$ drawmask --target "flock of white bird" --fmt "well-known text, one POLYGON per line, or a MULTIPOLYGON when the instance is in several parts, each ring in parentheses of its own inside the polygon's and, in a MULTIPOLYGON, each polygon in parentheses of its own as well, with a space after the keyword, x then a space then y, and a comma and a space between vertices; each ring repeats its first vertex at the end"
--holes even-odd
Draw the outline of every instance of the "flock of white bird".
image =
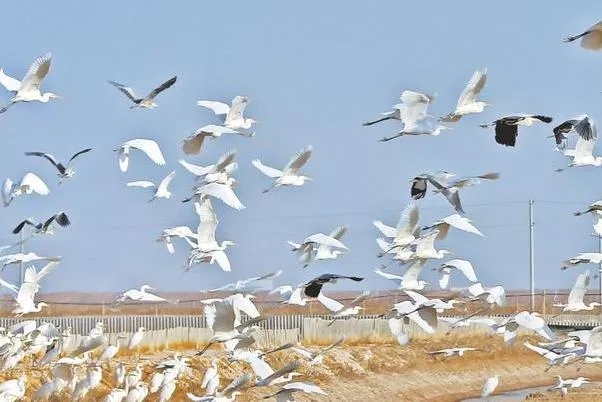
MULTIPOLYGON (((506 304, 503 286, 485 286, 479 281, 473 265, 463 258, 438 262, 439 288, 448 290, 452 276, 461 275, 471 284, 453 298, 430 298, 421 293, 431 284, 420 278, 424 267, 432 261, 445 259, 451 252, 436 246, 452 229, 483 236, 466 214, 459 199, 461 189, 499 178, 497 172, 459 178, 447 171, 417 174, 411 181, 410 198, 418 201, 426 196, 429 184, 451 204, 454 213, 425 226, 419 223, 420 214, 417 202, 412 202, 403 210, 397 226, 390 226, 378 220, 373 223, 382 236, 378 238, 379 258, 390 258, 390 262, 375 271, 378 276, 394 282, 408 298, 394 305, 386 314, 391 332, 401 346, 411 341, 404 328, 410 321, 430 335, 434 333, 442 322, 449 331, 461 326, 485 325, 509 343, 516 339, 519 329, 532 332, 546 340, 536 345, 525 343, 525 347, 547 359, 550 365, 564 365, 576 361, 587 363, 602 362, 602 327, 570 333, 560 340, 537 312, 522 311, 502 320, 480 317, 493 308, 506 304), (460 318, 438 317, 443 313, 468 303, 479 305, 475 313, 460 318), (391 272, 391 265, 408 266, 403 273, 391 272)), ((70 328, 58 328, 51 323, 27 320, 0 331, 0 369, 16 368, 27 356, 40 357, 35 365, 48 367, 48 378, 36 392, 32 400, 47 400, 54 395, 70 395, 71 400, 81 400, 103 382, 103 366, 111 368, 113 389, 104 397, 104 401, 142 401, 150 394, 158 393, 158 401, 170 401, 182 376, 190 375, 189 358, 178 354, 156 365, 152 375, 144 381, 140 363, 129 369, 117 359, 124 336, 120 335, 110 345, 103 323, 99 322, 66 357, 62 348, 72 337, 70 328)), ((195 354, 201 357, 212 344, 222 344, 231 364, 244 360, 255 374, 243 374, 221 390, 218 360, 214 355, 201 383, 205 396, 187 395, 193 401, 230 401, 250 387, 278 386, 278 391, 270 396, 279 401, 292 401, 296 392, 327 395, 321 388, 311 383, 294 381, 302 364, 322 364, 325 353, 344 343, 344 338, 321 350, 310 350, 289 343, 265 352, 253 346, 263 317, 252 301, 259 282, 272 281, 280 275, 280 271, 234 282, 213 290, 233 292, 229 297, 201 300, 207 324, 213 334, 207 347, 195 354), (300 357, 275 371, 264 359, 267 354, 288 349, 300 357)), ((229 151, 211 166, 199 166, 183 160, 178 161, 195 179, 194 188, 184 202, 191 201, 199 219, 196 231, 185 225, 165 229, 158 240, 173 254, 176 239, 182 239, 190 248, 186 268, 200 263, 217 264, 223 271, 232 271, 226 250, 235 242, 216 240, 217 217, 211 199, 217 199, 237 211, 245 208, 235 193, 236 151, 229 151)), ((368 126, 389 120, 401 122, 399 133, 381 140, 420 135, 437 136, 464 117, 482 112, 489 104, 477 99, 487 82, 487 69, 478 69, 471 77, 452 112, 438 119, 426 113, 435 96, 408 90, 402 92, 401 102, 377 119, 363 123, 368 126)), ((270 293, 283 296, 283 303, 302 306, 316 300, 332 313, 332 322, 359 314, 370 293, 364 292, 346 304, 328 297, 322 292, 323 286, 344 279, 360 282, 363 277, 323 274, 306 283, 273 287, 270 293)), ((204 125, 182 141, 182 150, 187 156, 200 153, 205 138, 216 139, 227 133, 253 138, 251 129, 257 121, 243 116, 250 99, 237 95, 230 104, 214 101, 198 101, 198 105, 224 117, 221 125, 204 125)), ((42 280, 57 267, 62 257, 44 256, 32 252, 0 255, 1 266, 47 261, 39 272, 34 265, 26 268, 21 285, 17 286, 0 279, 0 285, 15 294, 15 316, 39 312, 48 304, 34 301, 42 280)), ((601 166, 602 158, 593 155, 598 133, 593 119, 586 114, 565 121, 553 129, 558 151, 572 160, 567 167, 601 166), (567 139, 573 134, 577 137, 575 149, 566 149, 567 139)), ((51 68, 51 54, 47 53, 35 60, 21 81, 7 75, 0 68, 0 84, 15 95, 0 113, 19 103, 36 101, 45 103, 61 97, 51 92, 42 93, 39 87, 51 68)), ((342 241, 349 228, 341 225, 328 234, 320 233, 309 235, 300 242, 288 242, 304 268, 317 261, 338 259, 349 249, 342 241)), ((298 152, 282 170, 265 165, 257 158, 251 164, 272 181, 264 193, 286 186, 299 187, 312 179, 300 172, 311 157, 313 148, 308 146, 298 152)), ((515 146, 519 127, 552 122, 552 117, 534 114, 518 114, 494 120, 496 142, 505 146, 515 146)), ((119 170, 127 172, 134 151, 139 151, 159 166, 166 166, 166 161, 157 142, 151 139, 134 138, 117 147, 119 170)), ((34 194, 45 196, 50 193, 49 186, 33 172, 27 172, 16 183, 6 178, 2 188, 3 205, 7 208, 17 197, 34 194)), ((41 222, 27 217, 12 232, 23 236, 26 227, 30 234, 14 245, 19 245, 35 236, 52 234, 56 225, 66 227, 71 223, 66 213, 60 212, 41 222)), ((602 305, 594 302, 586 305, 584 299, 590 280, 589 270, 579 274, 566 303, 554 305, 564 311, 591 310, 602 305)), ((132 102, 131 108, 156 108, 155 98, 177 81, 175 75, 142 98, 126 85, 108 81, 132 102)), ((175 169, 159 181, 140 180, 127 183, 127 187, 149 189, 149 202, 173 197, 169 187, 176 174, 175 169)), ((46 152, 26 152, 27 156, 44 157, 58 170, 59 184, 75 176, 74 160, 92 150, 87 148, 75 153, 65 165, 46 152)), ((0 402, 24 399, 27 376, 0 383, 0 402)), ((123 292, 116 302, 169 302, 152 292, 153 288, 144 286, 123 292)), ((580 38, 583 48, 602 50, 602 26, 601 22, 581 34, 565 39, 570 42, 580 38)), ((602 253, 582 253, 564 262, 563 269, 587 263, 601 264, 602 253)), ((602 200, 574 215, 591 214, 599 218, 594 225, 595 234, 602 235, 602 200)), ((455 347, 428 352, 432 356, 442 355, 444 359, 482 349, 470 347, 455 347)), ((590 382, 584 377, 566 381, 559 376, 555 388, 563 393, 590 382)), ((146 329, 141 326, 126 345, 134 351, 142 342, 146 329)), ((500 377, 494 376, 484 382, 482 396, 495 392, 500 377)))

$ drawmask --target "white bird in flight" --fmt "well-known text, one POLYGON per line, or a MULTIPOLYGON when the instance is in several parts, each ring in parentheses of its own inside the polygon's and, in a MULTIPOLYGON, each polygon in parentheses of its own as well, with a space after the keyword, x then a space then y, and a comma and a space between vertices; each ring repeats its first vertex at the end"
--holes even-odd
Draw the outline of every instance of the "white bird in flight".
POLYGON ((437 240, 442 240, 446 238, 450 228, 453 227, 457 229, 484 237, 484 235, 473 225, 471 220, 459 214, 455 214, 448 216, 441 219, 428 226, 423 227, 422 230, 431 230, 435 229, 439 231, 439 236, 438 234, 437 240))
POLYGON ((236 154, 236 150, 231 150, 220 157, 218 161, 214 164, 206 166, 201 166, 190 163, 183 160, 179 160, 179 163, 188 171, 197 177, 201 183, 213 183, 228 184, 231 176, 238 167, 238 165, 234 160, 236 154))
POLYGON ((158 198, 170 199, 172 195, 168 188, 176 173, 177 172, 173 171, 160 181, 159 187, 152 182, 148 181, 139 181, 129 182, 125 185, 128 187, 151 188, 156 188, 152 197, 147 202, 151 202, 158 198))
POLYGON ((382 117, 372 121, 368 121, 362 124, 364 126, 368 126, 391 119, 403 121, 404 126, 412 126, 416 121, 425 117, 429 104, 433 102, 434 97, 429 95, 409 90, 405 90, 400 97, 401 103, 394 106, 392 111, 381 113, 382 117))
POLYGON ((33 252, 26 253, 20 253, 5 255, 0 256, 0 263, 2 266, 1 271, 8 265, 12 264, 27 263, 37 261, 45 261, 56 262, 61 261, 62 257, 58 256, 54 257, 39 256, 33 252))
POLYGON ((166 302, 166 299, 156 295, 147 291, 155 289, 150 286, 145 284, 138 289, 131 289, 126 291, 119 296, 117 300, 119 302, 123 302, 127 300, 147 302, 166 302))
POLYGON ((48 195, 50 191, 47 185, 36 174, 29 172, 24 175, 19 184, 13 183, 11 179, 7 178, 3 183, 2 194, 3 206, 8 207, 13 200, 17 197, 24 195, 36 194, 41 195, 48 195))
MULTIPOLYGON (((602 165, 602 157, 594 157, 593 152, 595 146, 597 142, 597 129, 594 121, 587 116, 575 126, 575 131, 579 133, 579 137, 574 150, 565 150, 564 155, 574 158, 568 167, 595 166, 597 167, 602 165)), ((565 170, 566 168, 562 169, 556 169, 557 172, 565 170)))
POLYGON ((159 94, 173 85, 177 81, 177 76, 174 76, 156 88, 152 90, 149 94, 144 97, 140 98, 134 93, 133 89, 125 85, 118 83, 114 81, 107 81, 115 87, 130 99, 135 105, 130 106, 130 109, 137 108, 141 108, 152 109, 158 106, 153 99, 159 94))
POLYGON ((442 264, 440 268, 436 268, 439 272, 440 276, 439 283, 441 289, 446 289, 448 285, 450 275, 453 270, 457 270, 461 272, 469 281, 473 282, 477 282, 477 278, 474 269, 472 265, 469 261, 460 259, 454 259, 442 264))
POLYGON ((159 146, 156 141, 149 139, 133 139, 124 143, 118 148, 114 150, 119 153, 119 166, 121 171, 125 173, 128 169, 129 163, 130 149, 136 149, 141 151, 145 154, 156 164, 162 166, 166 164, 165 160, 159 146))
POLYGON ((560 268, 563 270, 582 264, 594 264, 599 265, 602 261, 602 253, 581 253, 576 256, 566 260, 563 262, 563 266, 560 268))
POLYGON ((28 267, 25 271, 23 282, 18 289, 13 285, 6 282, 0 279, 0 284, 15 293, 16 308, 11 312, 18 316, 41 311, 43 307, 48 306, 45 302, 40 302, 35 304, 34 299, 40 288, 39 281, 56 267, 57 263, 47 265, 39 274, 34 267, 28 267))
POLYGON ((0 109, 0 113, 4 112, 15 103, 22 102, 38 101, 43 103, 47 103, 52 99, 58 99, 62 97, 52 92, 41 93, 40 89, 40 85, 42 81, 50 71, 51 63, 51 53, 49 52, 42 56, 38 57, 33 63, 21 81, 6 75, 2 69, 0 69, 0 84, 5 87, 8 91, 15 94, 8 105, 0 109))
POLYGON ((198 101, 196 105, 210 109, 217 115, 225 115, 225 117, 223 125, 228 128, 236 130, 241 129, 250 129, 257 121, 251 118, 244 118, 243 113, 249 102, 249 98, 245 96, 236 96, 232 101, 230 106, 224 103, 216 101, 198 101))
POLYGON ((582 48, 595 51, 598 51, 602 49, 602 21, 597 22, 597 23, 578 35, 568 36, 562 40, 566 43, 572 42, 578 39, 581 39, 580 44, 582 48))
POLYGON ((187 226, 178 226, 176 227, 164 229, 161 235, 157 240, 157 242, 163 242, 166 246, 167 249, 170 254, 174 254, 175 250, 172 240, 175 238, 179 238, 186 239, 190 238, 195 239, 197 235, 187 226))
POLYGON ((566 304, 558 303, 553 305, 556 307, 561 307, 563 312, 569 311, 573 312, 587 310, 592 310, 602 305, 597 302, 592 302, 587 305, 583 301, 590 283, 590 271, 587 270, 579 275, 569 294, 568 299, 566 304))
POLYGON ((210 196, 218 199, 230 207, 240 211, 246 207, 244 206, 232 188, 236 185, 236 181, 232 178, 230 178, 225 185, 217 182, 212 182, 207 184, 203 184, 193 189, 193 195, 183 200, 182 202, 188 202, 194 199, 199 202, 202 201, 210 196))
POLYGON ((393 239, 389 245, 387 250, 383 250, 385 254, 404 247, 416 240, 420 235, 420 228, 418 224, 419 220, 419 209, 417 205, 413 204, 408 204, 401 213, 400 218, 396 227, 389 226, 378 220, 373 221, 374 226, 385 236, 393 239))
POLYGON ((485 86, 487 79, 487 69, 481 69, 475 71, 464 89, 460 95, 455 110, 443 118, 442 120, 448 122, 458 122, 464 115, 477 113, 481 113, 488 104, 488 103, 481 101, 477 101, 476 98, 485 86))
POLYGON ((417 279, 427 260, 422 259, 418 259, 413 261, 402 276, 386 272, 379 269, 375 269, 375 273, 386 279, 399 282, 399 289, 406 290, 422 290, 428 285, 427 281, 417 279))
POLYGON ((282 171, 265 165, 258 159, 253 160, 252 164, 265 175, 276 180, 270 188, 263 190, 264 194, 279 186, 302 186, 307 181, 312 179, 299 173, 299 170, 305 165, 312 155, 313 147, 310 145, 296 154, 289 162, 282 171))
MULTIPOLYGON (((340 233, 336 230, 330 235, 326 235, 322 233, 316 233, 305 238, 301 244, 296 243, 292 241, 288 241, 288 245, 292 246, 292 251, 296 252, 300 254, 300 262, 304 264, 304 268, 307 267, 313 256, 315 250, 317 259, 317 253, 320 249, 320 247, 326 247, 329 249, 334 248, 348 250, 348 248, 337 238, 331 235, 336 235, 340 233)), ((337 257, 341 252, 337 250, 330 252, 330 256, 335 252, 337 257)), ((322 250, 322 257, 324 257, 326 251, 322 250)))
POLYGON ((188 155, 196 154, 200 153, 203 143, 205 138, 218 138, 225 134, 236 134, 245 137, 253 137, 255 133, 247 133, 238 131, 227 127, 214 125, 210 124, 202 127, 198 129, 189 136, 183 140, 182 148, 184 153, 188 155))

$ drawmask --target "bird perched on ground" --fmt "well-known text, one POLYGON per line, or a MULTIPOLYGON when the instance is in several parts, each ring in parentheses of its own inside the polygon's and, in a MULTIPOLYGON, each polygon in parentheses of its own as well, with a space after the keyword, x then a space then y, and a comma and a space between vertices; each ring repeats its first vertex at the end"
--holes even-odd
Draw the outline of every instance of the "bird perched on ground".
POLYGON ((148 290, 155 290, 150 286, 145 284, 140 287, 140 290, 136 289, 131 289, 121 294, 117 299, 118 302, 123 302, 129 299, 134 301, 155 302, 164 302, 168 300, 154 294, 148 292, 148 290))
MULTIPOLYGON (((592 119, 586 116, 575 125, 575 131, 580 135, 574 149, 564 151, 564 155, 573 158, 572 162, 567 167, 584 166, 602 166, 602 157, 593 157, 593 151, 597 141, 597 131, 595 123, 592 119)), ((566 169, 556 169, 557 172, 566 169)))
POLYGON ((135 349, 139 346, 143 339, 146 331, 145 327, 139 327, 132 337, 130 339, 128 343, 128 349, 131 350, 135 349))
MULTIPOLYGON (((328 251, 332 248, 347 250, 349 249, 338 239, 332 236, 321 233, 317 233, 306 237, 301 244, 296 243, 292 241, 288 241, 288 245, 292 246, 292 251, 296 252, 300 254, 300 261, 304 264, 303 267, 307 267, 313 256, 314 251, 319 250, 321 246, 328 247, 328 251)), ((336 253, 335 259, 342 252, 337 250, 329 253, 336 253)), ((336 235, 341 234, 336 230, 332 234, 336 235)))
POLYGON ((0 84, 15 95, 7 106, 0 109, 0 113, 4 113, 9 107, 16 103, 23 102, 38 101, 43 103, 47 103, 52 99, 58 99, 62 97, 52 92, 41 93, 40 89, 40 85, 42 81, 50 71, 51 63, 51 53, 49 52, 34 60, 32 64, 22 80, 20 81, 7 75, 0 68, 0 84))
POLYGON ((225 115, 224 121, 223 125, 228 128, 236 130, 239 129, 249 129, 254 124, 258 122, 253 119, 243 117, 243 113, 249 102, 249 98, 245 96, 237 96, 231 101, 231 106, 221 102, 215 101, 198 101, 196 105, 210 109, 217 115, 225 115))
POLYGON ((255 133, 251 133, 241 132, 227 127, 214 125, 207 125, 198 129, 189 136, 183 140, 182 146, 183 152, 187 155, 198 154, 200 152, 205 138, 218 138, 225 134, 236 134, 245 137, 253 137, 255 133))
POLYGON ((73 168, 73 162, 77 157, 90 151, 93 148, 86 148, 74 154, 68 161, 66 166, 56 160, 56 159, 52 154, 40 152, 25 152, 25 156, 36 156, 45 158, 53 164, 58 170, 59 184, 62 184, 65 179, 71 178, 75 175, 75 171, 73 168))
POLYGON ((497 387, 499 383, 499 376, 495 375, 497 376, 490 377, 487 379, 483 385, 481 392, 481 397, 487 397, 493 393, 497 387))
POLYGON ((561 270, 565 270, 569 268, 574 267, 580 264, 600 264, 602 261, 602 253, 581 253, 576 256, 571 258, 564 261, 561 270))
POLYGON ((577 35, 567 37, 562 40, 566 43, 572 42, 578 39, 581 39, 580 44, 582 48, 595 51, 602 49, 602 21, 600 21, 583 32, 577 35))
POLYGON ((119 165, 121 172, 127 172, 129 164, 129 155, 131 149, 136 149, 141 151, 145 154, 156 164, 162 166, 166 164, 165 160, 158 144, 154 140, 146 139, 134 139, 126 142, 116 149, 114 151, 119 153, 119 165))
POLYGON ((68 217, 63 211, 52 216, 43 222, 36 222, 35 219, 31 218, 26 219, 21 222, 13 229, 12 234, 19 234, 23 229, 27 225, 33 227, 32 234, 53 234, 53 223, 57 223, 60 227, 65 227, 70 225, 70 221, 68 217))
POLYGON ((24 175, 19 184, 13 183, 11 179, 7 178, 3 183, 2 194, 3 205, 7 208, 15 198, 25 194, 26 196, 34 193, 40 195, 47 195, 51 192, 48 187, 38 176, 30 172, 24 175))
POLYGON ((558 150, 565 150, 566 146, 567 134, 574 132, 578 134, 585 139, 589 139, 593 138, 592 126, 589 124, 578 124, 587 118, 589 119, 588 115, 584 114, 568 120, 553 128, 554 135, 548 138, 554 137, 558 150))
POLYGON ((302 186, 307 181, 312 179, 299 173, 299 170, 307 163, 311 156, 314 148, 310 145, 304 149, 299 151, 289 162, 282 171, 265 165, 258 159, 253 160, 252 164, 265 175, 276 180, 274 184, 269 188, 262 191, 264 194, 279 186, 302 186))
POLYGON ((561 307, 563 312, 568 311, 575 312, 585 310, 592 310, 597 307, 602 306, 602 304, 596 302, 592 302, 587 305, 584 304, 584 298, 590 283, 590 271, 587 270, 579 275, 569 294, 568 299, 566 304, 554 304, 554 307, 561 307))
POLYGON ((477 282, 477 278, 472 265, 469 261, 460 259, 454 259, 442 264, 438 270, 440 275, 439 284, 442 289, 446 289, 448 285, 451 272, 454 270, 460 271, 469 281, 473 282, 477 282))
POLYGON ((520 114, 503 117, 496 120, 490 124, 484 124, 479 127, 486 128, 493 125, 495 126, 495 139, 497 143, 505 146, 514 147, 516 144, 516 139, 518 135, 518 126, 530 126, 537 122, 549 123, 553 121, 552 117, 540 115, 520 114))
POLYGON ((172 86, 177 80, 177 76, 174 76, 156 88, 152 90, 149 94, 144 97, 140 98, 134 93, 133 89, 122 84, 118 83, 114 81, 108 81, 108 83, 114 86, 131 100, 135 104, 131 106, 130 105, 130 109, 137 108, 141 108, 152 109, 158 106, 153 99, 162 92, 172 86))
POLYGON ((157 187, 153 182, 147 181, 139 181, 129 182, 125 185, 128 187, 151 188, 156 188, 153 192, 153 196, 148 201, 149 203, 153 201, 158 198, 169 199, 171 198, 172 194, 169 190, 168 187, 175 176, 176 172, 172 170, 172 172, 162 179, 159 185, 157 187))
POLYGON ((464 89, 460 95, 455 110, 443 118, 441 120, 448 122, 458 122, 464 115, 476 113, 481 113, 488 104, 488 103, 476 100, 476 98, 485 86, 487 79, 487 69, 481 69, 475 71, 464 89))
POLYGON ((320 293, 324 285, 329 283, 333 284, 342 279, 348 279, 356 282, 363 281, 364 278, 360 277, 339 275, 337 274, 323 274, 313 279, 305 284, 303 293, 308 297, 316 298, 320 293))

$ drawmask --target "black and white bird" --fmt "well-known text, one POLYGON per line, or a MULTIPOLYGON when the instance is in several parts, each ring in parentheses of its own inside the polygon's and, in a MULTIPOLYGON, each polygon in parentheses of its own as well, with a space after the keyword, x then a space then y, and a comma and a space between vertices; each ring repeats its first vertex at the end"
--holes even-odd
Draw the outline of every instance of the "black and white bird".
POLYGON ((587 113, 568 120, 553 128, 554 135, 548 138, 554 137, 558 150, 565 150, 566 148, 567 134, 574 132, 587 140, 592 139, 594 136, 592 129, 592 125, 588 123, 589 119, 587 113), (586 122, 582 124, 578 124, 584 121, 586 122))
POLYGON ((122 84, 118 83, 114 81, 107 81, 119 90, 129 98, 134 104, 129 108, 131 109, 140 107, 141 108, 152 109, 158 106, 154 100, 155 97, 173 85, 177 81, 177 76, 174 76, 159 86, 152 90, 149 94, 144 97, 140 98, 134 93, 133 89, 122 84))
POLYGON ((70 225, 70 221, 68 217, 65 212, 60 212, 48 218, 45 222, 37 222, 32 218, 26 219, 21 222, 13 229, 12 234, 19 234, 23 229, 27 225, 31 226, 33 230, 32 234, 53 234, 53 223, 56 222, 60 227, 65 227, 70 225))
MULTIPOLYGON (((579 135, 579 136, 574 149, 568 149, 563 152, 565 156, 574 158, 568 167, 589 166, 602 166, 602 157, 597 157, 593 155, 594 148, 597 142, 597 130, 594 120, 586 116, 576 124, 575 123, 574 129, 579 135)), ((555 171, 562 171, 566 169, 558 169, 555 171)))
POLYGON ((428 186, 428 181, 427 176, 431 176, 446 181, 454 177, 455 174, 444 171, 437 171, 439 172, 422 174, 413 178, 410 182, 411 184, 410 194, 412 199, 416 200, 421 199, 425 197, 428 186))
POLYGON ((537 115, 522 114, 518 115, 513 115, 500 118, 489 124, 482 125, 479 127, 486 128, 495 125, 495 139, 497 143, 506 146, 514 147, 516 144, 516 139, 518 135, 518 126, 530 126, 537 122, 549 123, 553 121, 552 117, 537 115))
POLYGON ((25 152, 25 156, 36 156, 45 158, 53 164, 57 169, 59 171, 58 176, 60 179, 58 184, 62 184, 64 180, 70 178, 74 176, 76 172, 73 168, 73 162, 75 158, 90 151, 92 148, 86 148, 74 154, 69 160, 66 165, 66 166, 56 160, 56 159, 52 154, 40 152, 25 152))
POLYGON ((590 50, 598 51, 602 49, 602 21, 597 22, 597 23, 581 33, 576 35, 567 37, 563 40, 566 44, 574 41, 581 38, 580 44, 582 48, 590 50))
POLYGON ((320 294, 323 286, 328 283, 336 283, 340 279, 347 279, 358 282, 363 281, 363 277, 348 276, 333 274, 324 274, 315 278, 308 282, 304 286, 304 292, 305 296, 310 297, 317 298, 320 294))

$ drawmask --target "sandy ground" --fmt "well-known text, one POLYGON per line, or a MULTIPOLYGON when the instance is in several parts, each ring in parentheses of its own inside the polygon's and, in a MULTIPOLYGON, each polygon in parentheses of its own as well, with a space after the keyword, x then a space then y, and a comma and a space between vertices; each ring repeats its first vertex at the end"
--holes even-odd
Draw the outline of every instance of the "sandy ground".
MULTIPOLYGON (((322 365, 304 364, 300 371, 303 375, 298 377, 299 381, 313 382, 321 387, 329 396, 304 395, 296 394, 298 401, 454 401, 479 396, 482 384, 489 376, 500 375, 500 383, 496 393, 523 388, 552 385, 555 381, 554 375, 558 374, 565 378, 583 376, 598 381, 602 380, 602 365, 573 365, 551 368, 548 372, 544 359, 524 348, 522 339, 507 347, 499 337, 479 336, 453 336, 416 339, 409 345, 404 347, 388 343, 346 345, 329 352, 322 365), (425 352, 453 346, 470 346, 482 348, 486 351, 469 352, 464 356, 444 360, 431 358, 425 352)), ((186 401, 186 391, 202 396, 200 381, 213 356, 220 357, 221 387, 225 386, 235 377, 251 369, 245 362, 228 363, 223 353, 211 350, 203 358, 191 357, 189 374, 178 382, 176 394, 171 400, 186 401)), ((132 365, 137 361, 144 366, 144 380, 149 381, 155 363, 173 354, 165 351, 139 356, 119 356, 122 360, 132 365)), ((104 372, 103 385, 89 394, 85 401, 101 401, 114 385, 108 366, 104 372)), ((48 372, 31 366, 26 368, 28 379, 28 401, 48 372)), ((286 351, 267 356, 266 360, 276 370, 293 360, 301 360, 300 356, 290 351, 286 351)), ((602 390, 596 386, 585 390, 577 390, 562 400, 602 400, 602 390)), ((236 401, 256 401, 277 391, 276 387, 264 388, 249 388, 236 401)), ((558 394, 547 393, 534 395, 535 400, 559 400, 558 394)), ((2 372, 2 378, 16 378, 24 369, 15 369, 2 372)), ((51 400, 56 401, 69 400, 68 396, 64 394, 51 400)), ((146 400, 156 401, 158 395, 152 395, 146 400)), ((193 355, 188 350, 185 355, 193 355)))

